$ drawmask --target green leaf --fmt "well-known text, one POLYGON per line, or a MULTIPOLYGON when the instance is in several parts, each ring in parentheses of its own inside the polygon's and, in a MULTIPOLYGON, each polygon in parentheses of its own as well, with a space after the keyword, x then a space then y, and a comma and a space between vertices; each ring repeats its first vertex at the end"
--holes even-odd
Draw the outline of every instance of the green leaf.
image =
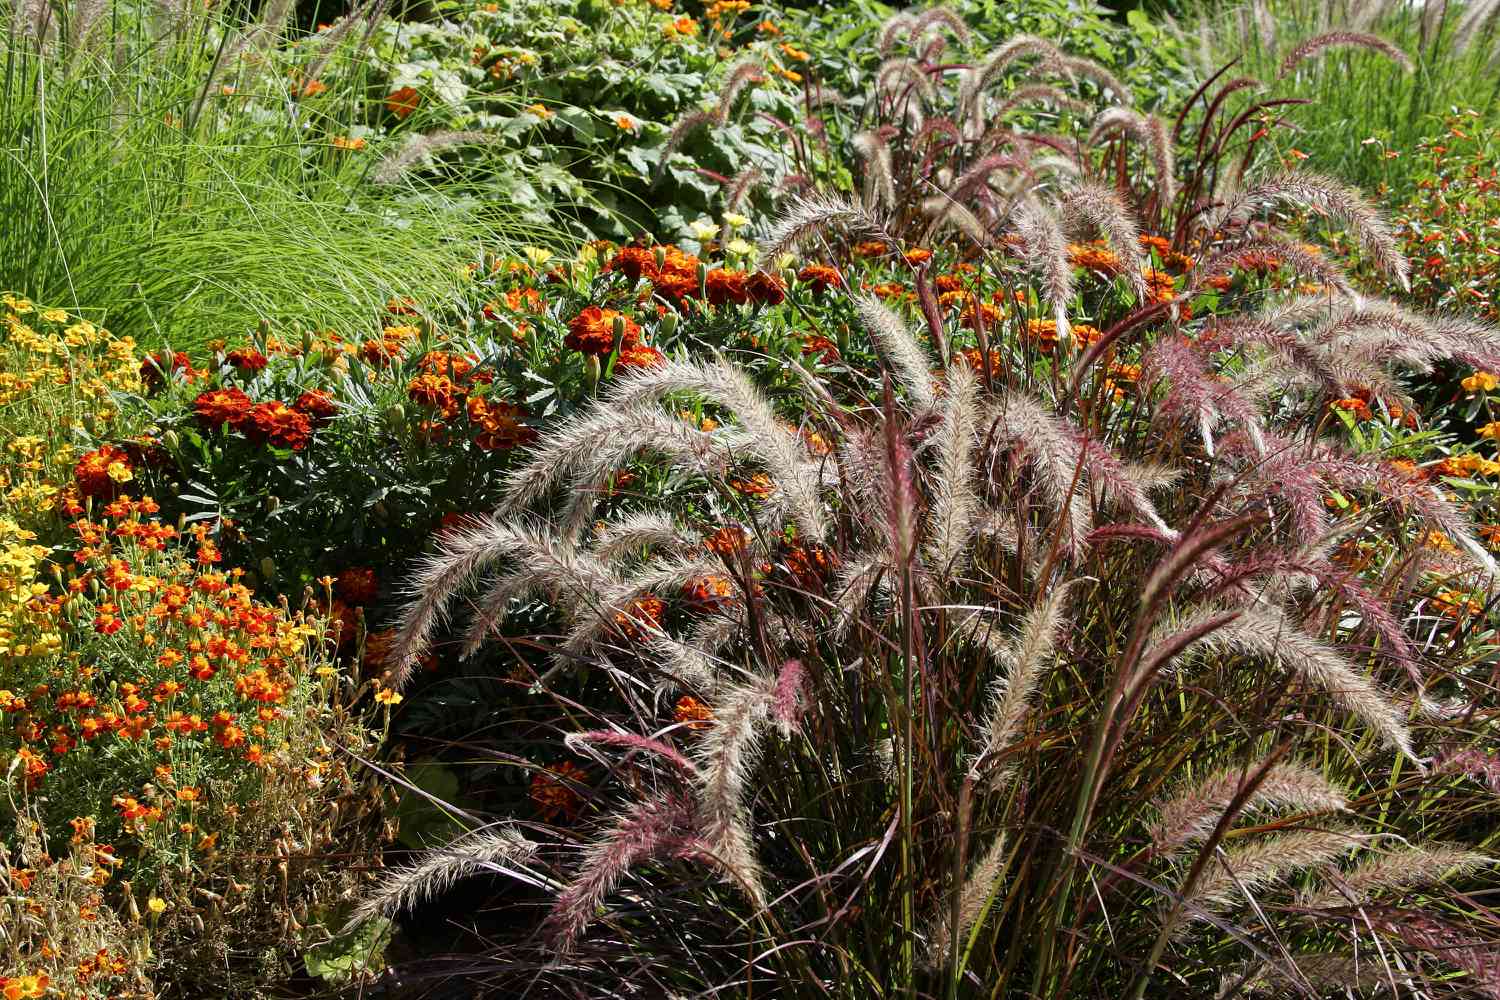
POLYGON ((393 922, 381 917, 374 917, 325 943, 309 949, 303 957, 308 974, 335 983, 347 981, 357 974, 381 970, 385 967, 384 954, 394 928, 393 922))

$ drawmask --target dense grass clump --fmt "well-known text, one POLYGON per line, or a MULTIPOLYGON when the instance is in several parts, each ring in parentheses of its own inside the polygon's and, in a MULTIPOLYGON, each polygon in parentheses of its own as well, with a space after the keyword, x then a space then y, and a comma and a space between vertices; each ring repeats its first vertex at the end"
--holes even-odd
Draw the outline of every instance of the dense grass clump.
MULTIPOLYGON (((365 913, 402 911, 459 877, 494 871, 505 925, 484 975, 492 988, 549 996, 686 995, 807 997, 1204 996, 1390 988, 1491 996, 1498 927, 1481 894, 1494 885, 1487 792, 1468 777, 1487 756, 1497 707, 1488 644, 1471 622, 1497 568, 1463 511, 1424 468, 1421 437, 1404 437, 1404 376, 1448 357, 1484 367, 1500 363, 1500 333, 1454 316, 1423 316, 1352 291, 1336 250, 1308 238, 1336 228, 1397 288, 1409 270, 1388 226, 1357 193, 1319 174, 1262 170, 1244 142, 1256 124, 1215 90, 1174 122, 1135 109, 1110 72, 1043 39, 1018 35, 954 73, 932 61, 955 18, 940 8, 886 22, 883 65, 851 149, 853 188, 803 192, 762 237, 759 270, 700 266, 687 282, 678 248, 624 248, 611 263, 620 302, 650 299, 707 331, 733 315, 759 332, 812 325, 802 363, 665 356, 612 378, 594 405, 547 429, 510 476, 498 510, 445 533, 417 572, 388 664, 400 685, 435 641, 474 654, 518 611, 544 606, 547 623, 504 645, 531 696, 552 700, 553 717, 498 736, 497 759, 518 759, 548 733, 575 757, 532 780, 541 822, 501 821, 387 879, 365 913), (1289 232, 1275 205, 1311 208, 1328 222, 1312 234, 1289 232), (1384 437, 1349 430, 1359 409, 1380 413, 1384 437), (461 597, 473 614, 451 633, 443 616, 461 597)), ((593 305, 573 322, 578 348, 610 358, 630 328, 593 305)))
MULTIPOLYGON (((47 4, 16 4, 0 60, 0 203, 8 222, 0 238, 0 284, 73 309, 104 310, 118 334, 186 347, 245 331, 269 316, 290 325, 360 327, 393 295, 417 293, 438 302, 458 294, 467 264, 509 230, 503 205, 458 202, 408 183, 374 186, 353 128, 352 93, 337 94, 280 67, 286 4, 267 4, 255 23, 244 24, 195 4, 178 9, 121 2, 74 5, 56 12, 47 4)), ((359 65, 371 11, 360 8, 347 31, 326 32, 324 59, 359 65)))

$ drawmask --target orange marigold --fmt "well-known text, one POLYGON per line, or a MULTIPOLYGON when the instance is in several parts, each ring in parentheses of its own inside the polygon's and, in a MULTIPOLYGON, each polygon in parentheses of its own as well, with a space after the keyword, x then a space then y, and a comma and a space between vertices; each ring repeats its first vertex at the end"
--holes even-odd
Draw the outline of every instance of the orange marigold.
POLYGON ((711 305, 744 304, 749 301, 748 275, 742 271, 718 268, 707 271, 704 283, 707 299, 711 305))
POLYGON ((570 761, 563 761, 553 766, 533 772, 529 788, 529 797, 543 822, 552 822, 558 819, 574 819, 582 809, 583 799, 574 786, 584 783, 588 773, 581 767, 570 761))
POLYGON ((831 266, 823 264, 809 264, 800 270, 797 276, 799 281, 811 285, 815 291, 820 291, 830 288, 838 288, 844 285, 843 277, 837 269, 831 266))
POLYGON ((618 318, 623 324, 622 349, 635 346, 639 342, 640 326, 620 312, 591 305, 586 307, 569 322, 569 332, 564 341, 565 347, 595 356, 606 356, 615 349, 615 323, 618 318))
POLYGON ((195 400, 193 406, 195 418, 207 428, 215 430, 226 424, 238 430, 246 420, 253 405, 248 396, 239 388, 220 388, 201 393, 195 400))
POLYGON ((112 499, 118 494, 120 484, 133 477, 133 469, 128 454, 119 448, 106 443, 80 457, 74 468, 74 479, 81 496, 99 499, 112 499))
POLYGON ((691 695, 684 695, 677 700, 674 709, 674 720, 690 731, 701 731, 710 728, 715 714, 710 707, 691 695))
POLYGON ((242 429, 248 436, 273 446, 300 450, 306 446, 312 434, 312 423, 306 415, 293 409, 280 401, 269 401, 258 404, 250 410, 242 429))
POLYGON ((421 103, 421 95, 416 89, 410 86, 404 86, 389 94, 384 101, 384 107, 398 118, 403 120, 411 115, 421 103))

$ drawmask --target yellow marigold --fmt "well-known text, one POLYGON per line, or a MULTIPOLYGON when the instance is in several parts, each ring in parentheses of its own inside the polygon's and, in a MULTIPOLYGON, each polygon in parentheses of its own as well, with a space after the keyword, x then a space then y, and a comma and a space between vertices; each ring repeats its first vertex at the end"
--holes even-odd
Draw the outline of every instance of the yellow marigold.
POLYGON ((1461 381, 1462 388, 1470 392, 1489 392, 1495 390, 1500 383, 1500 376, 1483 370, 1477 370, 1461 381))

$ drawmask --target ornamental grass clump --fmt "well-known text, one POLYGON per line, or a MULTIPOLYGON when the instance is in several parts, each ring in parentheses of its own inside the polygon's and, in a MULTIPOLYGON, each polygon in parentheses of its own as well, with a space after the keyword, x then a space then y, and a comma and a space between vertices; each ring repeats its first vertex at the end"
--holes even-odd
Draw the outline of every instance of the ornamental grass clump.
MULTIPOLYGON (((476 651, 499 634, 534 694, 555 701, 559 749, 575 756, 568 816, 515 821, 476 858, 462 843, 389 880, 369 911, 390 913, 453 878, 489 869, 506 923, 482 972, 492 987, 550 996, 969 996, 1322 995, 1347 987, 1493 996, 1499 925, 1481 899, 1494 883, 1493 793, 1473 778, 1493 752, 1497 703, 1484 620, 1496 564, 1459 504, 1414 461, 1392 459, 1339 416, 1354 399, 1387 431, 1415 418, 1402 379, 1444 358, 1500 363, 1500 332, 1457 317, 1418 315, 1351 292, 1339 254, 1284 229, 1273 203, 1314 205, 1401 286, 1407 268, 1382 220, 1354 193, 1315 174, 1260 173, 1216 100, 1182 153, 1173 124, 1116 104, 1040 132, 1003 124, 1005 93, 1047 73, 1106 106, 1123 96, 1098 72, 1045 41, 1020 38, 955 74, 920 59, 881 78, 907 81, 863 155, 863 196, 827 190, 795 201, 764 238, 762 261, 790 252, 843 278, 814 292, 792 276, 786 306, 747 321, 812 327, 802 358, 674 357, 612 378, 594 405, 548 429, 512 469, 498 510, 447 533, 416 571, 390 662, 399 685, 434 642, 476 651), (553 621, 518 644, 505 622, 534 600, 553 621), (646 469, 668 486, 617 496, 613 477, 646 469), (1476 603, 1460 622, 1432 612, 1439 590, 1476 603)), ((892 23, 893 46, 917 29, 910 18, 892 23)))

